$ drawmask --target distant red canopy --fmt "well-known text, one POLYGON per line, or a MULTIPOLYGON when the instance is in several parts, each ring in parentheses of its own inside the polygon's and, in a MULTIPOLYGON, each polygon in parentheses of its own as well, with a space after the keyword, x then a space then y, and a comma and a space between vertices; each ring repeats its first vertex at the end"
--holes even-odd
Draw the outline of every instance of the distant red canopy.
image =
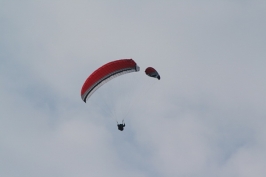
POLYGON ((145 72, 148 76, 156 78, 159 80, 160 80, 160 76, 158 72, 152 67, 147 67, 149 68, 146 68, 145 72))

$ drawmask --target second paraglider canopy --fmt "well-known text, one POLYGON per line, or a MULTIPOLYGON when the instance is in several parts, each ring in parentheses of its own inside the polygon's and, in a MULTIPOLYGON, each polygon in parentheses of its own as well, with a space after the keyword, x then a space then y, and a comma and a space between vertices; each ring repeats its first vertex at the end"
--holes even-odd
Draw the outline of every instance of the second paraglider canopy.
POLYGON ((148 76, 156 78, 159 80, 160 80, 160 76, 158 72, 152 67, 147 67, 149 68, 146 68, 145 72, 148 76))

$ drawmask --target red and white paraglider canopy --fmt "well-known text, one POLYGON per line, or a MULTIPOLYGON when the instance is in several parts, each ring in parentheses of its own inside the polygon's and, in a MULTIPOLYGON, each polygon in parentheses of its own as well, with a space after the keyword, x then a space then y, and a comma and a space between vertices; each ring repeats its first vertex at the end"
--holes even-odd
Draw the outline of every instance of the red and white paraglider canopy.
POLYGON ((124 74, 134 72, 138 72, 140 68, 139 67, 133 59, 119 59, 121 60, 116 60, 105 64, 93 72, 86 80, 82 87, 81 92, 81 97, 84 102, 100 87, 107 82, 116 77, 124 74))

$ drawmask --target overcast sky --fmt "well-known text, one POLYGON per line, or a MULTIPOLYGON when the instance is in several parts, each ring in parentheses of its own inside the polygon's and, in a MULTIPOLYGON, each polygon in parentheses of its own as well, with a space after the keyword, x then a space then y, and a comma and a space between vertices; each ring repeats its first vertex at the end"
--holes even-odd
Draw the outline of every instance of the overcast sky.
POLYGON ((199 1, 187 0, 160 1, 156 0, 131 1, 53 0, 40 1, 26 0, 0 0, 0 177, 7 177, 183 177, 266 177, 266 115, 265 111, 266 99, 266 0, 203 0, 199 1), (140 72, 132 73, 110 81, 96 92, 86 104, 81 100, 80 91, 85 79, 96 69, 107 62, 123 58, 133 58, 141 68, 140 72), (161 76, 161 81, 145 76, 144 69, 149 66, 156 68, 161 76), (123 132, 117 131, 116 120, 120 121, 125 118, 126 126, 123 132))

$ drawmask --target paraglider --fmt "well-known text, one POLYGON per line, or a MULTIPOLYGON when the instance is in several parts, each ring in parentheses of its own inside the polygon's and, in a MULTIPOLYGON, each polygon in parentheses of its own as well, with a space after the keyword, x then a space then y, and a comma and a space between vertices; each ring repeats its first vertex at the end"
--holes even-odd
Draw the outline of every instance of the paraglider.
MULTIPOLYGON (((119 60, 112 61, 110 62, 105 64, 99 68, 94 71, 86 80, 83 85, 81 91, 81 97, 82 99, 85 103, 94 92, 103 85, 114 78, 128 73, 134 72, 138 72, 140 69, 139 67, 133 59, 121 59, 119 60)), ((118 130, 123 131, 125 126, 124 119, 121 124, 119 124, 117 122, 118 130)))
POLYGON ((147 75, 151 77, 158 78, 156 79, 160 80, 160 76, 158 72, 153 68, 152 67, 148 67, 148 69, 147 67, 145 71, 146 75, 147 75))
POLYGON ((118 123, 117 121, 118 130, 123 131, 125 126, 124 120, 123 119, 122 124, 118 124, 118 123))

